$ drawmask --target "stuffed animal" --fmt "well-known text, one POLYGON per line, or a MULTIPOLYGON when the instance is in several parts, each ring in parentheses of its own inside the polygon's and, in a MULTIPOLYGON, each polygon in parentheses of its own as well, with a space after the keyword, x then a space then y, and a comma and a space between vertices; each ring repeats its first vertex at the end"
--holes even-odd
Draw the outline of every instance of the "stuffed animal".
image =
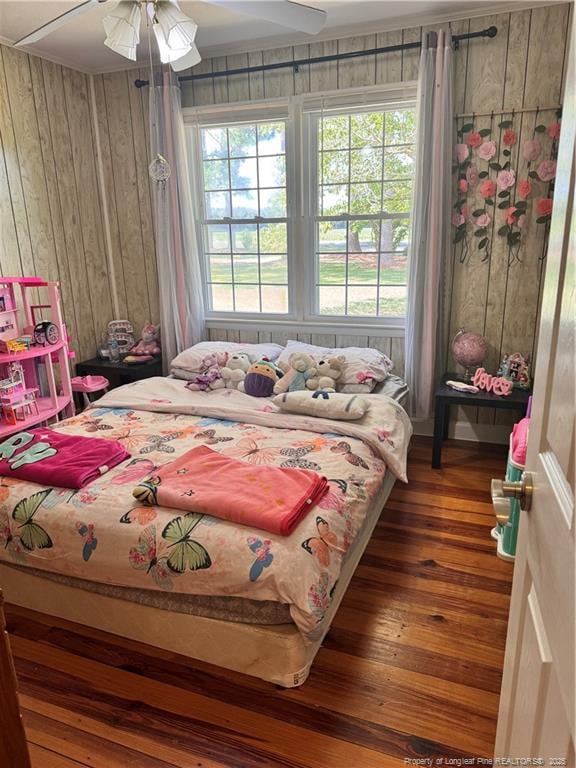
POLYGON ((259 397, 270 397, 273 393, 275 385, 279 377, 283 375, 281 369, 271 362, 262 360, 251 365, 243 381, 238 384, 238 389, 252 396, 259 397))
POLYGON ((329 392, 336 392, 336 381, 341 377, 346 362, 344 356, 339 356, 320 360, 317 365, 317 375, 308 380, 306 383, 307 388, 311 390, 321 390, 329 392))
POLYGON ((129 363, 142 363, 151 360, 156 356, 160 355, 161 351, 160 344, 160 337, 159 335, 160 327, 152 324, 146 324, 143 329, 141 338, 136 345, 131 348, 128 355, 124 358, 124 362, 129 363))
POLYGON ((290 391, 299 391, 307 388, 307 381, 315 376, 317 371, 313 358, 309 355, 303 352, 297 352, 290 355, 288 363, 281 363, 280 366, 284 372, 284 376, 276 383, 273 390, 275 394, 280 394, 290 391))
POLYGON ((221 368, 221 375, 226 388, 237 389, 239 385, 245 378, 251 364, 249 356, 244 353, 238 352, 229 356, 225 366, 221 368))
POLYGON ((206 391, 218 389, 225 387, 225 383, 222 377, 221 368, 221 364, 227 363, 227 353, 210 353, 203 358, 198 372, 191 375, 185 386, 193 391, 206 391))

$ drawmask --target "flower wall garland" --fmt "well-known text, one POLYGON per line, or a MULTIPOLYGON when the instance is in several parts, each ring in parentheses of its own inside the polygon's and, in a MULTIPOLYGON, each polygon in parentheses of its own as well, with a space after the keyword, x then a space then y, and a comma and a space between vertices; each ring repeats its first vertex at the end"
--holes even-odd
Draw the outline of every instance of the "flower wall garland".
POLYGON ((462 125, 457 131, 458 142, 454 149, 454 169, 457 181, 456 198, 453 207, 452 223, 455 230, 453 242, 459 247, 460 262, 465 262, 470 252, 470 229, 483 262, 488 261, 491 255, 494 231, 506 241, 510 262, 520 260, 519 253, 531 212, 535 211, 537 225, 545 225, 547 234, 552 210, 561 114, 558 109, 555 120, 547 126, 538 122, 538 110, 536 113, 532 137, 522 145, 522 154, 526 162, 527 178, 519 178, 511 163, 513 149, 518 142, 518 133, 514 128, 514 111, 511 119, 502 120, 496 125, 500 132, 502 163, 497 160, 498 147, 494 138, 494 114, 490 120, 490 126, 476 130, 473 121, 462 125), (546 133, 551 140, 549 157, 543 158, 543 146, 537 137, 546 133), (481 205, 470 212, 471 204, 480 197, 481 205))

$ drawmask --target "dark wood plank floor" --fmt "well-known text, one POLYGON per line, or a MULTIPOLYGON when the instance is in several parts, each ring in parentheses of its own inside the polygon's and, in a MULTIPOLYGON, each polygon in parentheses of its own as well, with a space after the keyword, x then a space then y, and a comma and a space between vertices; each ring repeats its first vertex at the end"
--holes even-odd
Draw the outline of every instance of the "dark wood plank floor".
POLYGON ((409 485, 397 484, 305 686, 283 691, 269 684, 104 634, 7 605, 6 613, 19 680, 25 725, 35 768, 105 767, 172 768, 251 768, 257 766, 308 768, 377 768, 404 764, 405 757, 491 756, 494 739, 512 568, 497 558, 490 531, 494 521, 489 494, 489 478, 504 475, 506 449, 451 441, 445 445, 443 470, 430 470, 431 440, 416 437, 409 457, 409 485))

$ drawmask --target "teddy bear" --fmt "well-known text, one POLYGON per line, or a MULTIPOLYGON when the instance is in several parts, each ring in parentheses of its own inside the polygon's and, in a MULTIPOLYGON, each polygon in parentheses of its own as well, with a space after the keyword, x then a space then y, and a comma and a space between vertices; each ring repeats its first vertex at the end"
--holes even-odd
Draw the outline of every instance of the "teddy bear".
POLYGON ((284 371, 284 375, 275 385, 273 390, 274 394, 281 394, 285 392, 299 391, 307 389, 307 381, 315 376, 317 372, 315 362, 311 356, 303 352, 297 352, 290 355, 287 363, 280 362, 280 368, 284 371))
POLYGON ((249 356, 241 352, 237 352, 229 356, 225 366, 220 369, 221 375, 226 388, 233 389, 239 388, 239 384, 243 381, 250 367, 251 363, 249 356))
POLYGON ((124 358, 123 362, 128 363, 142 363, 150 361, 155 357, 161 354, 160 341, 160 327, 152 324, 146 324, 142 331, 142 336, 138 343, 131 348, 128 355, 124 358))
POLYGON ((317 365, 317 375, 309 379, 306 383, 306 387, 311 390, 321 390, 329 392, 336 392, 336 381, 341 377, 345 364, 345 357, 339 356, 320 360, 317 365))
POLYGON ((185 386, 193 391, 206 391, 218 389, 225 387, 225 383, 221 373, 221 366, 225 365, 228 357, 227 353, 210 353, 203 357, 199 371, 190 377, 185 386))

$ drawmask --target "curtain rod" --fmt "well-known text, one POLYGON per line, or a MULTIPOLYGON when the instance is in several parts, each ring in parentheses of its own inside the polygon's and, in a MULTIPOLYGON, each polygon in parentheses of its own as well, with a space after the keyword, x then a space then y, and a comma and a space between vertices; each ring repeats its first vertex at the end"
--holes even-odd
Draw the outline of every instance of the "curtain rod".
POLYGON ((498 115, 531 113, 552 111, 556 111, 562 108, 562 105, 558 104, 556 105, 531 107, 525 108, 513 108, 494 110, 486 112, 475 112, 461 113, 454 115, 454 119, 458 119, 478 117, 489 117, 498 115))
MULTIPOLYGON (((195 81, 244 74, 249 74, 286 68, 293 68, 296 73, 300 66, 323 63, 379 54, 421 48, 422 42, 420 41, 388 46, 303 59, 259 65, 250 67, 246 67, 192 75, 184 75, 178 77, 179 82, 195 81)), ((492 26, 486 29, 475 32, 453 36, 454 47, 458 50, 460 41, 483 37, 494 38, 498 31, 496 26, 492 26)), ((149 84, 149 80, 136 79, 133 83, 138 89, 149 84)))

